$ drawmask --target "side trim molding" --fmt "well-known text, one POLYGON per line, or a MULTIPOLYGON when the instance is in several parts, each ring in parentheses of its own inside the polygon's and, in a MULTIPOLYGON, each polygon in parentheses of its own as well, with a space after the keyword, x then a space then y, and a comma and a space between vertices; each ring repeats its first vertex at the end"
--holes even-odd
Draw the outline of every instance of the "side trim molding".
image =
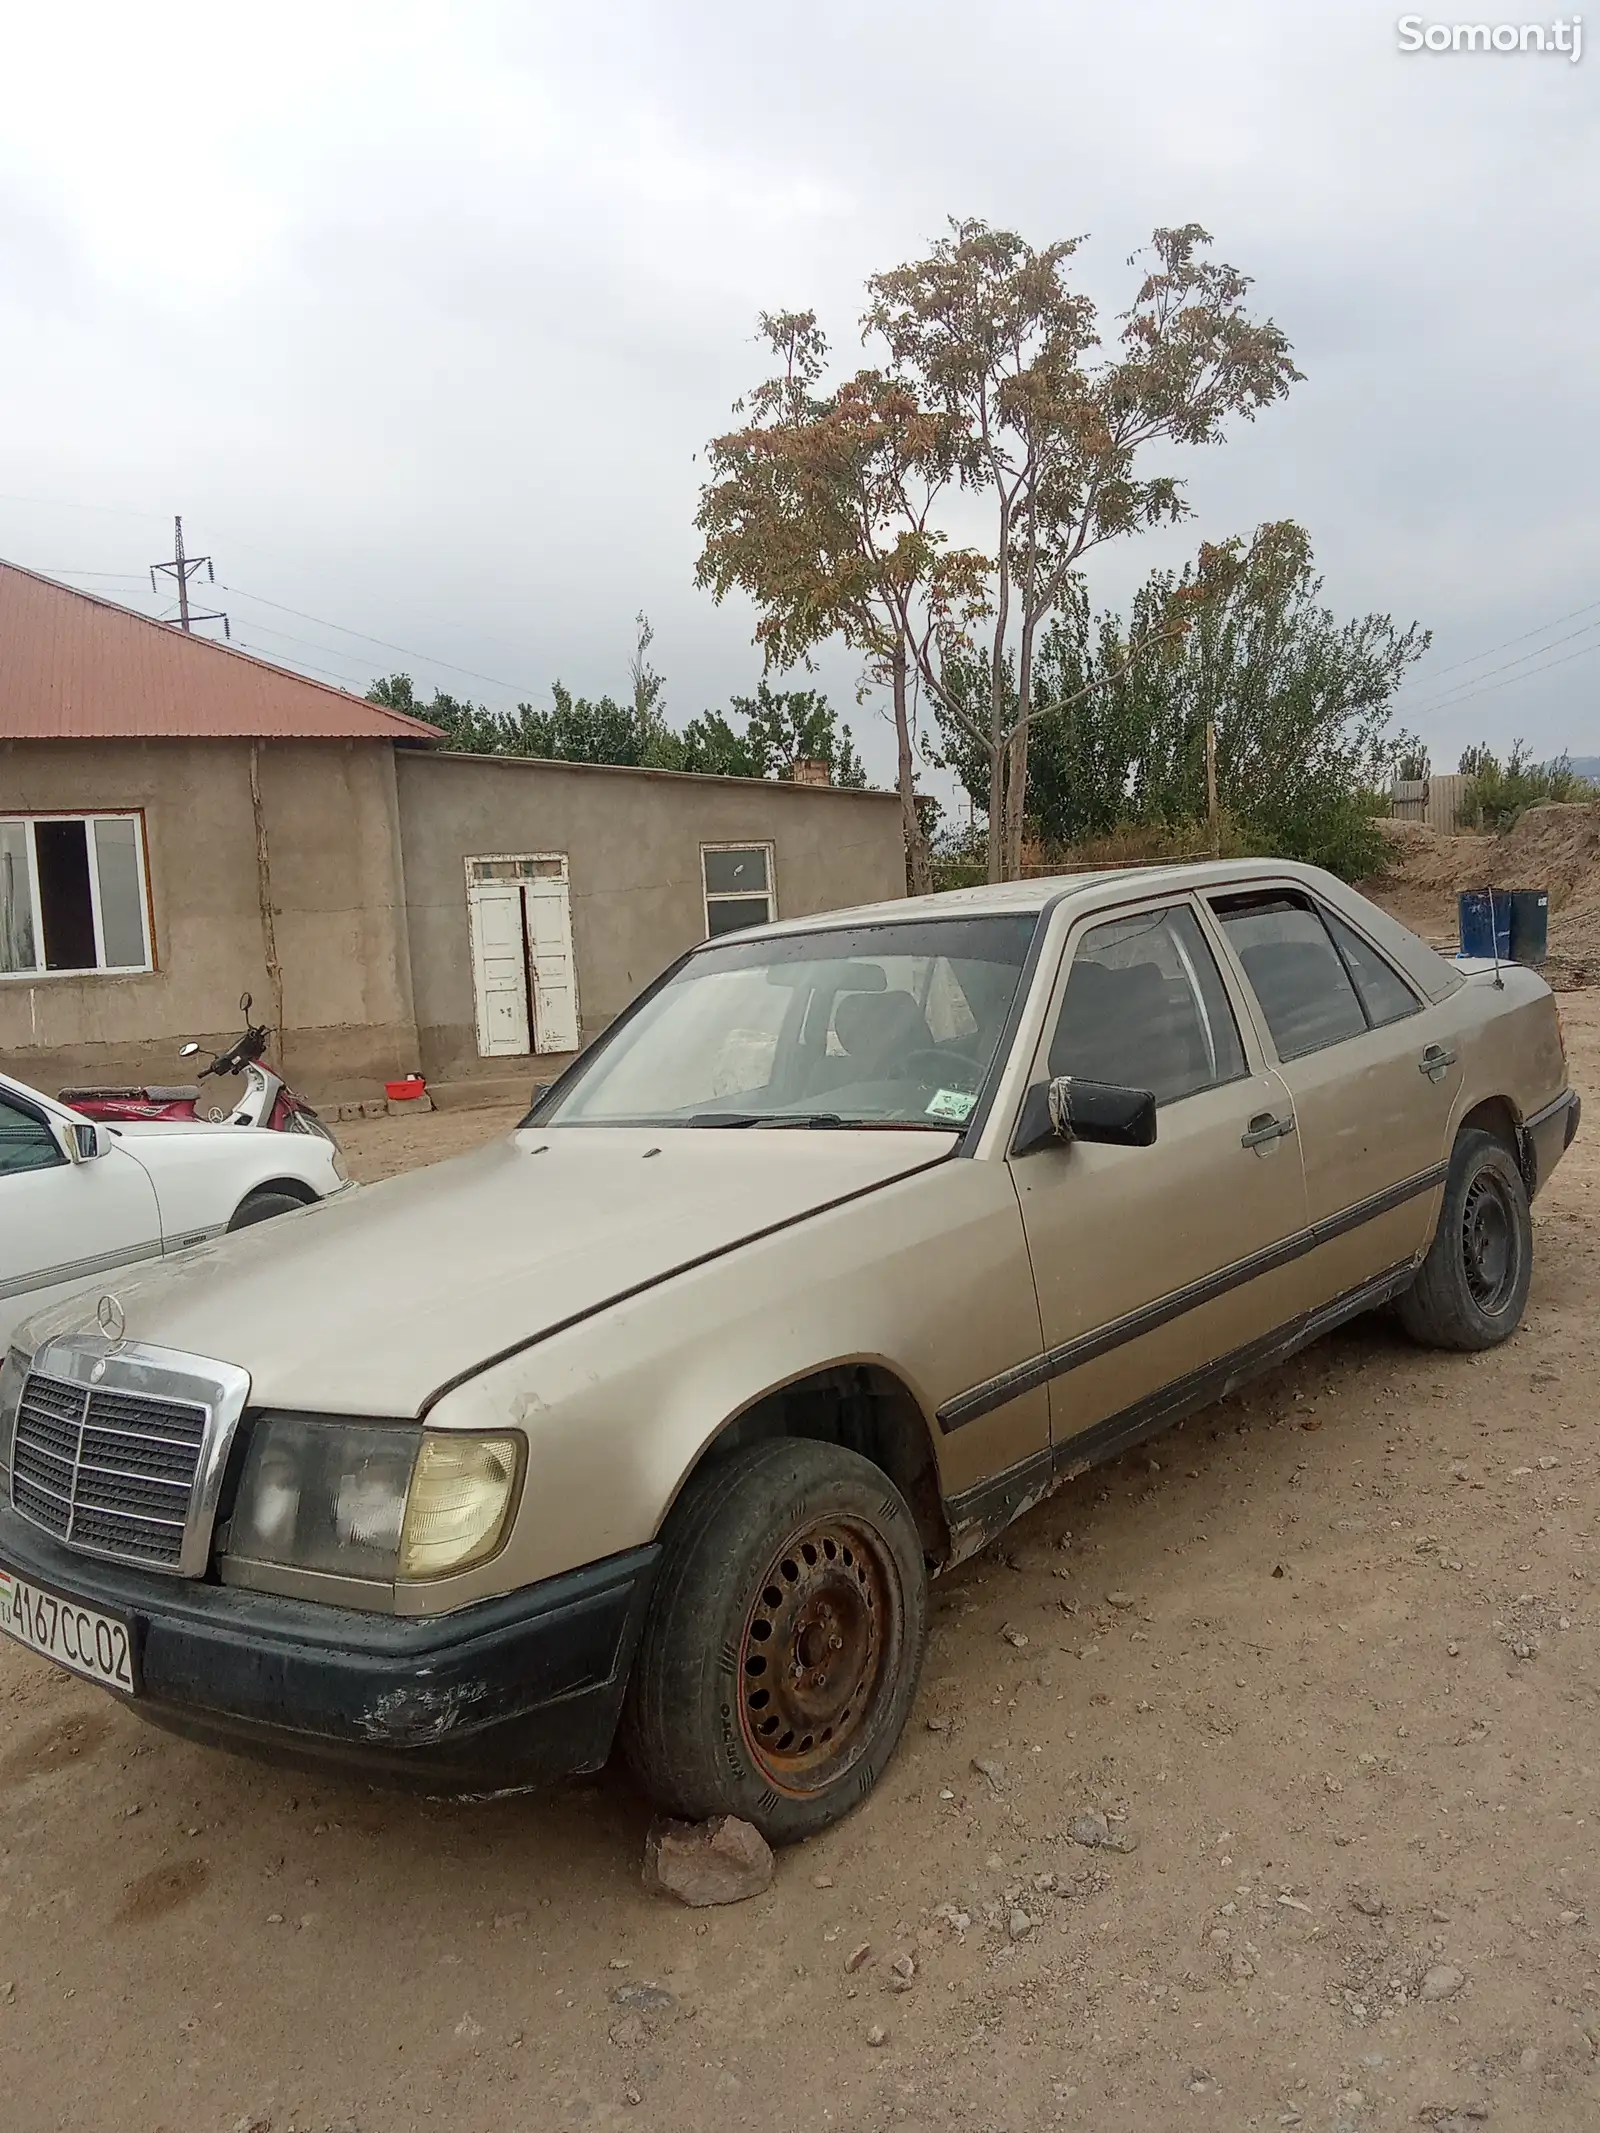
POLYGON ((1031 1390, 1265 1274, 1301 1258, 1322 1245, 1437 1187, 1445 1178, 1448 1166, 1441 1162, 1275 1243, 1135 1310, 1026 1361, 955 1397, 937 1411, 940 1429, 947 1435, 1031 1390))
POLYGON ((1221 1399, 1343 1323, 1385 1303, 1404 1290, 1414 1277, 1415 1262, 1407 1259, 1308 1313, 1163 1387, 1132 1405, 945 1503, 953 1547, 946 1569, 976 1552, 1017 1517, 1079 1475, 1221 1399))
POLYGON ((80 1278, 88 1279, 98 1273, 108 1272, 120 1267, 161 1257, 164 1250, 159 1236, 142 1243, 27 1272, 21 1275, 0 1281, 0 1301, 58 1285, 80 1278))

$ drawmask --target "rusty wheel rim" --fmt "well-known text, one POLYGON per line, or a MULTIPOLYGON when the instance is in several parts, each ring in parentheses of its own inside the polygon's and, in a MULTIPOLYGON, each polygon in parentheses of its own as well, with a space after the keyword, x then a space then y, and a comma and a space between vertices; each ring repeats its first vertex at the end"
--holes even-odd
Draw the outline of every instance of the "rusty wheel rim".
POLYGON ((773 1556, 747 1610, 739 1654, 741 1730, 751 1757, 774 1788, 792 1794, 814 1793, 835 1783, 862 1754, 872 1735, 871 1721, 884 1688, 894 1677, 901 1639, 901 1603, 897 1568, 885 1540, 863 1522, 826 1517, 797 1530, 773 1556))

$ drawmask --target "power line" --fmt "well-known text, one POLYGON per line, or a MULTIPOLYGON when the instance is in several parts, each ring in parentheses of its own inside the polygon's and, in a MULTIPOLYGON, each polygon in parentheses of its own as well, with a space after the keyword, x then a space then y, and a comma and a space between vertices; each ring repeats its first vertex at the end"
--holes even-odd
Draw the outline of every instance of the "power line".
POLYGON ((102 571, 56 566, 32 566, 42 575, 58 578, 80 577, 131 583, 144 584, 144 578, 140 574, 102 571))
POLYGON ((1579 608, 1526 632, 1521 633, 1443 668, 1437 669, 1429 679, 1430 686, 1448 673, 1477 661, 1511 645, 1543 634, 1547 630, 1600 606, 1600 600, 1583 604, 1579 608))
MULTIPOLYGON (((1452 708, 1481 694, 1497 692, 1510 684, 1503 681, 1490 684, 1484 689, 1468 689, 1463 695, 1450 699, 1446 703, 1427 706, 1423 715, 1429 715, 1447 708, 1452 708)), ((1529 675, 1517 678, 1525 679, 1576 660, 1591 656, 1600 651, 1600 643, 1596 643, 1581 648, 1543 666, 1531 670, 1529 675)))
MULTIPOLYGON (((1589 633, 1600 627, 1600 619, 1541 647, 1534 653, 1522 655, 1498 668, 1488 670, 1485 674, 1469 678, 1466 682, 1456 685, 1440 699, 1405 705, 1407 711, 1431 711, 1448 707, 1452 703, 1459 700, 1462 689, 1471 694, 1478 693, 1479 684, 1486 682, 1494 675, 1508 673, 1534 659, 1542 659, 1544 654, 1589 633)), ((1525 679, 1545 669, 1536 665, 1516 679, 1525 679)), ((1600 649, 1599 645, 1585 649, 1600 649)))
POLYGON ((274 665, 305 669, 335 681, 346 695, 354 693, 349 675, 341 674, 298 657, 276 654, 270 648, 256 646, 246 639, 233 640, 239 648, 274 665))
POLYGON ((224 584, 221 589, 231 595, 250 599, 275 610, 355 638, 427 664, 511 691, 523 689, 526 685, 486 674, 437 657, 429 653, 381 639, 247 591, 224 584))
POLYGON ((189 579, 203 567, 207 570, 208 582, 214 582, 214 567, 210 556, 186 558, 181 517, 175 517, 175 556, 173 560, 149 566, 152 591, 160 591, 156 583, 157 573, 171 575, 176 580, 179 608, 179 627, 188 634, 194 621, 222 620, 226 637, 231 637, 229 618, 220 611, 191 611, 188 595, 189 579))
POLYGON ((275 639, 323 652, 327 656, 343 657, 355 665, 365 665, 369 674, 371 662, 362 660, 362 655, 356 653, 344 654, 336 647, 327 646, 260 623, 250 625, 275 639))

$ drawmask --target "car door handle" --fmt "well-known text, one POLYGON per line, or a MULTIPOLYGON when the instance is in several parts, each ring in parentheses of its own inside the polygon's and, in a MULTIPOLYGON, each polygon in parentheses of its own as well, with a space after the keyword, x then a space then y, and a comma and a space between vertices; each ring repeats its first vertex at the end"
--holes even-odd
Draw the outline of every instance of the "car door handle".
POLYGON ((1241 1138, 1241 1146, 1248 1149, 1257 1147, 1294 1133, 1296 1129, 1293 1115, 1283 1119, 1269 1112, 1264 1112, 1253 1117, 1241 1138))
POLYGON ((1435 1082, 1451 1067, 1457 1063, 1458 1055, 1455 1051, 1433 1043, 1426 1048, 1419 1062, 1419 1071, 1435 1082))

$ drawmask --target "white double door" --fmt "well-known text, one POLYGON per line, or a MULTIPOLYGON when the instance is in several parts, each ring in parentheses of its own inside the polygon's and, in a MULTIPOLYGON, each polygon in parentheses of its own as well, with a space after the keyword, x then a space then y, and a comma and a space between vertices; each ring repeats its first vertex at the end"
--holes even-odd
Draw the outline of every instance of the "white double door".
POLYGON ((479 1056, 491 1057, 570 1052, 578 1049, 580 1028, 566 860, 545 858, 468 861, 468 897, 479 1056))

